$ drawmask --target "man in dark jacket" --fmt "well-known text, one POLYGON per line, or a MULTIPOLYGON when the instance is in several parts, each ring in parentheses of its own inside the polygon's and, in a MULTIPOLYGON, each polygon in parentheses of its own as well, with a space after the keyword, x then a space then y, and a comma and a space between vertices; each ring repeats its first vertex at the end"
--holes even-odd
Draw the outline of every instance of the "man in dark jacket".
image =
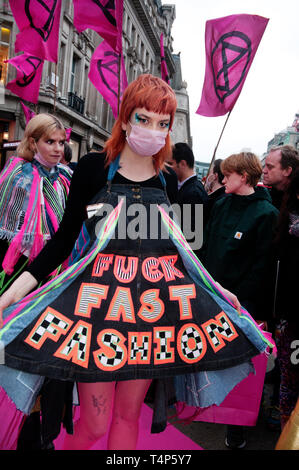
POLYGON ((192 149, 185 143, 176 143, 173 148, 172 160, 169 162, 176 173, 178 178, 178 197, 177 202, 181 209, 181 215, 182 229, 188 242, 189 242, 192 249, 196 252, 201 246, 202 242, 203 220, 203 208, 208 200, 208 196, 201 181, 198 178, 194 169, 195 159, 192 149))
MULTIPOLYGON (((297 283, 298 260, 298 239, 287 232, 282 236, 280 223, 278 233, 273 246, 272 265, 269 270, 264 298, 270 299, 269 304, 271 317, 270 329, 277 343, 278 353, 272 373, 273 393, 270 401, 271 405, 267 411, 267 422, 270 427, 279 430, 285 419, 283 415, 286 407, 281 398, 285 385, 285 377, 293 377, 289 370, 291 364, 288 360, 279 368, 277 359, 281 360, 283 347, 289 343, 286 339, 292 329, 292 335, 296 335, 294 327, 290 328, 286 317, 297 310, 296 292, 295 283, 292 287, 291 282, 297 283), (297 245, 297 250, 293 247, 297 245)), ((284 145, 271 148, 266 158, 263 173, 263 183, 269 188, 273 204, 281 211, 280 220, 284 219, 286 197, 290 187, 290 183, 299 167, 299 153, 292 145, 284 145)))
POLYGON ((263 170, 263 181, 266 186, 270 186, 270 191, 272 199, 272 202, 279 210, 281 205, 284 194, 288 187, 294 171, 299 167, 299 153, 292 145, 284 145, 271 148, 266 158, 263 170))

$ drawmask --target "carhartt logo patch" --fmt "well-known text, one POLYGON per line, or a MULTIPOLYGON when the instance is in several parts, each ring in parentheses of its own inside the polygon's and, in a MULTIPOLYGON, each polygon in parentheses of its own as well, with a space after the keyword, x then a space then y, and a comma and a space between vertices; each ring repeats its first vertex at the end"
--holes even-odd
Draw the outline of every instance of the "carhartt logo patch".
POLYGON ((243 234, 244 233, 238 232, 236 232, 234 238, 237 239, 241 239, 243 234))

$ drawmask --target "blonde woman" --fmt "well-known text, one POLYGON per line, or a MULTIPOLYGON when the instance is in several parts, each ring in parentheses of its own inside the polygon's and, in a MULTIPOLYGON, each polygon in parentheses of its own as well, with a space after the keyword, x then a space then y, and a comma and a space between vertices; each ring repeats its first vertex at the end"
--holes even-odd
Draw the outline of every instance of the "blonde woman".
MULTIPOLYGON (((17 155, 10 158, 0 175, 0 261, 2 268, 0 275, 0 295, 6 292, 16 276, 22 273, 30 264, 57 230, 63 215, 71 178, 72 171, 59 163, 63 155, 66 133, 63 125, 59 119, 49 114, 39 114, 32 118, 27 125, 22 140, 17 149, 17 155)), ((19 440, 19 448, 25 444, 29 450, 36 438, 35 448, 39 448, 40 434, 40 418, 39 413, 33 413, 26 422, 19 440), (23 443, 23 434, 29 442, 23 443)), ((13 387, 15 372, 10 371, 10 386, 13 387)), ((56 400, 59 401, 59 392, 56 386, 56 400)), ((49 406, 51 400, 48 395, 47 401, 49 406)), ((31 413, 29 407, 25 413, 31 413)), ((6 437, 11 434, 7 432, 6 437)))

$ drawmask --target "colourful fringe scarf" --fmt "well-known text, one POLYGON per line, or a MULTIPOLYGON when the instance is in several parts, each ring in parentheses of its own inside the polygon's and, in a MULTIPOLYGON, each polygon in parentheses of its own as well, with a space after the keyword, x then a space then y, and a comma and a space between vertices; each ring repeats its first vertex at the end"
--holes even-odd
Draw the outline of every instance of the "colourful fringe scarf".
POLYGON ((31 262, 57 230, 62 218, 69 189, 71 174, 67 168, 59 166, 57 178, 53 183, 39 171, 39 167, 18 157, 11 157, 0 176, 0 239, 8 240, 9 246, 2 264, 3 269, 6 274, 11 275, 18 260, 24 254, 29 257, 27 261, 31 262))

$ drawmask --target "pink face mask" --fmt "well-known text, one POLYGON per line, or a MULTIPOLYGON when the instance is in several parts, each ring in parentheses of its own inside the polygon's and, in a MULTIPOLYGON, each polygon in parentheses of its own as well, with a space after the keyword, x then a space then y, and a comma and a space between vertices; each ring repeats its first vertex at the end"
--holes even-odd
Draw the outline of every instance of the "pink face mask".
POLYGON ((141 156, 152 156, 159 152, 165 145, 165 141, 168 133, 149 129, 145 129, 137 125, 134 125, 130 123, 131 127, 131 132, 129 136, 127 133, 126 139, 131 149, 137 154, 141 156))
POLYGON ((44 159, 40 153, 36 153, 34 156, 34 157, 41 165, 46 167, 48 168, 52 168, 59 162, 49 162, 44 159))

